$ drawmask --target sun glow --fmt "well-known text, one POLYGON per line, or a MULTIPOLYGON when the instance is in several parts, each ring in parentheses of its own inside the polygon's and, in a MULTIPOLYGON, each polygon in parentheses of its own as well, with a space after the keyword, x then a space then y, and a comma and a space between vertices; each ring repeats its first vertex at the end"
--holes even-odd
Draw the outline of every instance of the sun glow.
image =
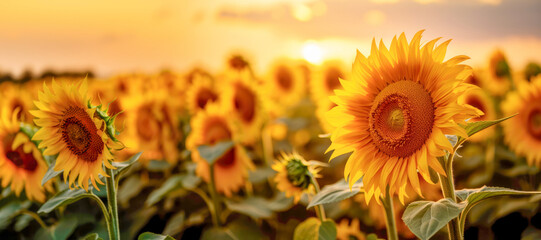
POLYGON ((317 42, 313 40, 308 40, 310 41, 305 42, 303 46, 302 53, 304 59, 313 64, 321 64, 323 59, 323 53, 321 48, 317 43, 317 42))

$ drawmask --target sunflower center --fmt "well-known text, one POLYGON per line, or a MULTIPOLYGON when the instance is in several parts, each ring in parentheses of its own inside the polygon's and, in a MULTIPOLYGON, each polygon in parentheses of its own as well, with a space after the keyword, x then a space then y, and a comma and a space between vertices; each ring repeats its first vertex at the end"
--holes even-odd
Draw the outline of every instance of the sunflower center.
POLYGON ((254 93, 250 89, 240 84, 236 86, 237 90, 234 99, 234 104, 235 108, 240 115, 242 120, 247 123, 250 123, 253 119, 255 115, 255 110, 256 112, 255 105, 256 97, 254 93))
MULTIPOLYGON (((466 101, 466 103, 480 110, 485 113, 486 113, 486 109, 484 104, 481 99, 474 95, 469 95, 466 101)), ((479 117, 475 118, 475 120, 482 120, 485 118, 486 114, 479 117)))
POLYGON ((529 121, 528 126, 528 130, 532 136, 539 140, 541 140, 541 108, 537 108, 532 111, 531 111, 528 119, 529 121))
POLYGON ((148 140, 150 140, 158 134, 159 130, 159 124, 155 118, 152 112, 151 106, 150 104, 142 106, 138 109, 137 120, 136 119, 137 131, 138 135, 143 139, 148 140))
POLYGON ((326 72, 325 78, 325 82, 327 89, 331 94, 332 92, 332 91, 340 86, 339 78, 343 77, 342 76, 342 74, 339 69, 332 67, 334 68, 329 68, 326 72))
POLYGON ((248 66, 248 62, 241 56, 234 56, 229 60, 229 64, 233 69, 240 70, 241 70, 248 66))
POLYGON ((275 77, 278 84, 282 89, 286 90, 290 90, 293 84, 293 78, 292 74, 289 69, 284 66, 280 66, 276 71, 275 77))
POLYGON ((380 92, 376 97, 370 112, 369 120, 370 134, 376 147, 381 151, 390 156, 403 157, 408 157, 420 148, 430 136, 434 120, 434 107, 431 97, 421 84, 412 81, 402 80, 389 85, 380 92))
POLYGON ((206 105, 209 101, 213 102, 217 100, 218 96, 211 90, 207 88, 204 88, 200 90, 198 94, 197 101, 198 106, 202 109, 204 109, 206 105))
MULTIPOLYGON (((206 132, 206 142, 211 145, 215 144, 220 141, 226 140, 227 139, 231 139, 232 135, 226 123, 218 119, 217 119, 211 123, 206 132)), ((233 166, 235 161, 236 155, 235 149, 234 147, 226 153, 216 161, 216 165, 217 164, 222 167, 228 167, 233 166)))
POLYGON ((497 62, 495 72, 497 77, 502 77, 509 76, 510 72, 509 66, 506 60, 504 59, 502 59, 497 62))
POLYGON ((32 153, 32 152, 28 153, 24 152, 23 147, 24 146, 19 146, 18 148, 14 150, 9 149, 11 150, 6 151, 6 158, 10 160, 16 167, 21 168, 28 171, 34 171, 37 167, 37 162, 32 153))
POLYGON ((102 152, 104 146, 101 137, 97 134, 98 130, 94 123, 88 114, 83 108, 75 107, 69 107, 64 113, 64 117, 60 125, 62 136, 62 140, 66 143, 72 154, 76 155, 81 159, 90 162, 94 162, 102 152))

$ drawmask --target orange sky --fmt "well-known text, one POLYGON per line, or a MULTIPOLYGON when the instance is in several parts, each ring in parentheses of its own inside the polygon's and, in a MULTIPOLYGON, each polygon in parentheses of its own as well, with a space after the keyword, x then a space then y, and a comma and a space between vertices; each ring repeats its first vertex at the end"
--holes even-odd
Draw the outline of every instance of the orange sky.
POLYGON ((393 36, 405 31, 409 39, 417 30, 426 29, 424 40, 439 37, 454 39, 448 50, 449 55, 465 54, 472 57, 468 64, 483 66, 489 53, 499 46, 505 51, 513 66, 520 70, 530 60, 541 62, 541 32, 540 23, 541 1, 531 0, 506 1, 502 0, 459 1, 443 0, 389 0, 369 1, 335 0, 329 1, 299 0, 295 1, 273 0, 253 1, 245 0, 223 1, 145 1, 141 0, 103 1, 71 1, 67 0, 45 1, 0 1, 0 71, 10 71, 17 73, 28 68, 38 72, 49 67, 61 70, 92 68, 99 76, 107 76, 118 72, 135 71, 153 72, 165 67, 183 71, 195 65, 200 65, 215 71, 222 67, 225 57, 234 52, 244 53, 253 61, 256 71, 262 73, 273 59, 282 56, 301 57, 304 44, 310 40, 320 47, 324 58, 341 58, 347 63, 351 63, 357 49, 368 55, 371 38, 382 39, 388 44, 393 36))

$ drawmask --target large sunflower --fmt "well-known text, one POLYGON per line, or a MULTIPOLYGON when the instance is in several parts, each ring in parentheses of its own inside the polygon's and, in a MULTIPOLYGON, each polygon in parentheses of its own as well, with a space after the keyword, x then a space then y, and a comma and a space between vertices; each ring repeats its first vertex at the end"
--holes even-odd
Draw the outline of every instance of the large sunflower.
POLYGON ((20 127, 17 118, 18 111, 14 111, 10 119, 8 109, 3 109, 0 118, 0 177, 2 180, 2 187, 10 186, 17 196, 25 189, 26 196, 31 200, 41 202, 45 202, 45 190, 53 191, 49 182, 42 187, 41 180, 45 174, 48 168, 41 155, 41 153, 28 136, 19 131, 20 127))
POLYGON ((109 148, 118 149, 122 147, 120 143, 113 141, 106 132, 106 123, 100 118, 96 108, 92 108, 87 105, 87 84, 86 79, 77 84, 67 83, 58 83, 53 80, 51 90, 44 83, 43 91, 39 93, 39 101, 34 102, 39 110, 30 110, 31 114, 35 116, 34 122, 41 129, 33 136, 32 140, 40 140, 39 148, 45 148, 43 155, 58 155, 54 168, 55 171, 63 171, 63 175, 69 186, 82 187, 88 191, 88 179, 97 188, 96 182, 103 184, 98 175, 108 176, 103 169, 102 165, 110 169, 114 168, 110 162, 114 160, 109 148))
POLYGON ((250 73, 246 70, 238 74, 237 76, 225 81, 223 95, 219 97, 223 107, 234 116, 237 121, 235 122, 242 131, 239 134, 240 141, 246 144, 251 144, 255 142, 260 135, 264 116, 264 109, 262 105, 260 90, 252 78, 250 73))
MULTIPOLYGON (((237 133, 226 112, 216 103, 211 103, 206 106, 204 110, 199 112, 191 121, 192 131, 187 139, 186 146, 192 153, 192 160, 197 163, 196 174, 201 177, 208 183, 210 180, 210 173, 209 164, 199 154, 197 147, 201 145, 212 145, 220 141, 233 140, 237 140, 237 133)), ((237 144, 214 164, 214 171, 216 182, 216 189, 227 196, 231 196, 233 192, 237 191, 244 185, 245 179, 248 175, 248 170, 254 168, 253 164, 242 146, 237 144)))
POLYGON ((511 92, 502 104, 502 110, 505 116, 513 115, 518 112, 518 115, 508 120, 503 122, 504 138, 505 142, 519 155, 525 156, 529 165, 534 165, 541 166, 541 137, 541 77, 537 77, 527 84, 519 85, 517 91, 511 92))
POLYGON ((214 84, 211 78, 208 76, 196 73, 193 78, 192 83, 189 87, 186 94, 187 100, 187 107, 192 116, 202 109, 204 109, 206 105, 210 102, 216 102, 218 99, 218 94, 214 87, 214 84))
POLYGON ((296 204, 298 202, 304 193, 315 193, 315 188, 311 181, 311 174, 315 177, 322 177, 318 174, 321 169, 316 166, 309 163, 303 157, 296 153, 286 154, 283 152, 281 158, 275 161, 271 168, 277 172, 274 180, 277 184, 277 189, 285 193, 286 197, 293 197, 296 204))
POLYGON ((327 151, 335 150, 330 158, 353 151, 347 162, 344 172, 345 178, 352 184, 364 176, 365 197, 367 202, 374 196, 378 202, 388 186, 391 195, 398 194, 401 203, 407 195, 405 190, 412 188, 421 195, 417 170, 425 180, 430 182, 429 167, 442 174, 446 173, 436 158, 445 154, 443 150, 452 151, 452 146, 444 134, 467 136, 465 130, 458 125, 467 119, 478 116, 483 113, 468 105, 459 103, 458 99, 468 90, 476 87, 463 82, 470 72, 470 67, 459 63, 469 58, 465 56, 459 56, 443 61, 449 40, 435 47, 438 39, 428 42, 421 48, 420 43, 422 31, 419 31, 408 44, 404 33, 398 39, 394 36, 389 51, 381 41, 378 48, 374 39, 372 44, 371 55, 367 58, 358 51, 349 80, 340 81, 345 90, 336 90, 332 100, 338 105, 328 112, 328 120, 336 128, 331 135, 331 145, 327 151))

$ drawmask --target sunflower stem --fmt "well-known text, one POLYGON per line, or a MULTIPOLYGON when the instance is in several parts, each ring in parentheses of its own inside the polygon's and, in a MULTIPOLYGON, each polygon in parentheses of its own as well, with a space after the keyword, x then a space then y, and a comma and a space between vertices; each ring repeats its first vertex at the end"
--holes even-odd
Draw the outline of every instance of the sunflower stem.
POLYGON ((108 225, 109 236, 111 240, 119 240, 120 238, 119 223, 118 212, 116 190, 116 186, 114 173, 112 169, 105 167, 106 173, 110 177, 106 177, 106 183, 107 195, 109 215, 111 220, 108 225))
POLYGON ((267 124, 263 129, 262 139, 263 151, 265 162, 268 166, 271 166, 274 159, 273 157, 273 153, 272 138, 270 128, 267 124))
POLYGON ((214 164, 210 164, 210 176, 211 180, 209 186, 209 190, 211 197, 213 201, 214 208, 214 212, 212 213, 212 217, 214 225, 217 227, 221 227, 220 214, 221 209, 220 208, 220 204, 219 197, 216 190, 215 180, 214 171, 214 164))
MULTIPOLYGON (((322 223, 324 220, 325 222, 326 217, 324 208, 322 204, 315 206, 316 212, 316 213, 320 219, 322 223)), ((315 193, 317 194, 320 192, 320 188, 318 183, 314 176, 314 175, 311 174, 311 181, 315 189, 315 193)))
POLYGON ((388 240, 398 240, 397 226, 396 224, 392 197, 390 193, 389 192, 389 187, 387 187, 385 197, 381 197, 382 202, 385 213, 386 224, 386 228, 387 236, 388 240))
POLYGON ((29 211, 25 209, 19 211, 19 214, 24 214, 32 217, 35 221, 39 223, 40 226, 44 229, 49 229, 49 228, 39 216, 35 213, 31 211, 29 211))
MULTIPOLYGON (((444 164, 447 177, 438 173, 443 195, 445 198, 449 198, 456 202, 455 188, 454 185, 453 170, 452 166, 454 157, 456 153, 456 149, 448 156, 447 154, 444 158, 444 164)), ((462 240, 463 236, 461 231, 459 227, 459 222, 458 217, 453 219, 447 224, 449 235, 449 240, 462 240)))

